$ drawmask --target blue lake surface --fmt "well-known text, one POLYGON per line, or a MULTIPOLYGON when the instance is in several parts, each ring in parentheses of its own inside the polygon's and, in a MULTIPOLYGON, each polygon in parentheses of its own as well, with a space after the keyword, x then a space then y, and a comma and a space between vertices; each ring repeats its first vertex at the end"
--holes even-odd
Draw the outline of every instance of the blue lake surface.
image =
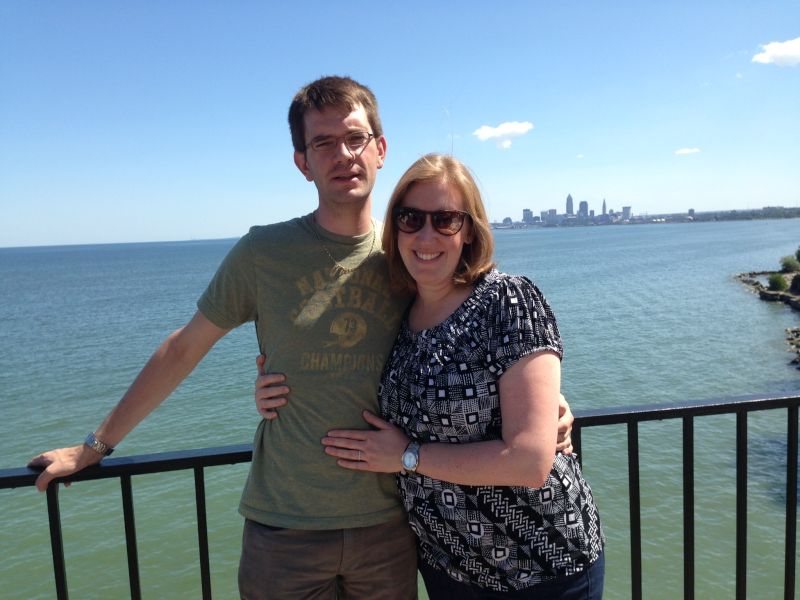
MULTIPOLYGON (((800 393, 800 371, 790 365, 785 329, 800 325, 798 314, 783 305, 762 302, 733 278, 738 272, 776 269, 782 256, 794 253, 800 243, 800 220, 779 220, 495 231, 496 257, 501 270, 528 275, 542 289, 555 311, 564 340, 563 389, 575 410, 778 392, 800 393)), ((104 417, 163 338, 193 315, 196 300, 234 240, 0 249, 0 468, 21 467, 38 451, 80 442, 104 417)), ((249 442, 259 419, 251 399, 257 349, 253 326, 245 326, 225 337, 175 393, 123 441, 118 454, 135 454, 249 442)), ((157 598, 200 597, 192 476, 172 473, 134 479, 143 596, 157 598)), ((735 424, 731 417, 711 417, 695 424, 697 516, 697 598, 726 598, 734 596, 735 424)), ((680 423, 648 423, 640 428, 645 598, 674 598, 682 589, 682 556, 680 423)), ((76 598, 128 596, 120 493, 116 482, 87 482, 63 491, 61 498, 70 593, 76 598)), ((750 417, 748 587, 760 598, 782 598, 783 510, 785 467, 785 414, 760 414, 750 417)), ((0 587, 4 598, 50 598, 54 596, 44 496, 28 489, 0 492, 0 587)), ((607 534, 607 598, 629 598, 627 471, 624 428, 604 428, 584 433, 584 469, 596 495, 607 534)), ((206 474, 214 597, 236 598, 236 573, 242 524, 236 510, 247 466, 213 469, 206 474)))

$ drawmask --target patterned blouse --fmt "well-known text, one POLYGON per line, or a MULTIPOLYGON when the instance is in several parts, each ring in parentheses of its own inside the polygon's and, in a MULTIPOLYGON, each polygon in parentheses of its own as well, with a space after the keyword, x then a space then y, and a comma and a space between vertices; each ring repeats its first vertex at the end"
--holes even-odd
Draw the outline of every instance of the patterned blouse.
MULTIPOLYGON (((403 429, 410 438, 426 443, 464 443, 500 439, 502 426, 498 382, 504 371, 525 355, 546 350, 562 355, 562 346, 554 315, 542 294, 528 278, 505 275, 494 270, 478 281, 473 292, 449 318, 430 329, 412 333, 405 318, 385 368, 379 392, 384 417, 403 429)), ((430 565, 448 573, 455 580, 498 591, 512 591, 582 571, 599 557, 604 541, 597 510, 589 486, 583 478, 576 457, 557 454, 545 484, 537 489, 516 486, 462 485, 411 473, 398 473, 398 483, 411 526, 419 540, 420 557, 430 565)))

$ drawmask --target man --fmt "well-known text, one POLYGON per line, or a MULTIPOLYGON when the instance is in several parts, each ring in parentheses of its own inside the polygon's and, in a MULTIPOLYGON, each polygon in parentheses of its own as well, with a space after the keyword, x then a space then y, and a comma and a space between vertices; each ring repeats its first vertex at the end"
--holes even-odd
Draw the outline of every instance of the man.
POLYGON ((238 325, 255 320, 260 350, 269 358, 265 370, 284 373, 292 385, 291 402, 281 408, 280 419, 264 418, 256 431, 251 467, 239 509, 245 520, 238 584, 243 598, 318 598, 340 596, 359 598, 416 598, 416 556, 413 538, 400 505, 392 475, 343 471, 324 453, 320 440, 331 427, 363 428, 362 411, 376 409, 376 392, 381 371, 408 299, 390 294, 379 232, 371 217, 371 196, 378 170, 383 166, 387 148, 373 92, 349 78, 325 77, 300 89, 288 111, 296 167, 318 190, 318 207, 312 214, 282 223, 251 229, 228 254, 198 303, 198 310, 187 325, 170 335, 150 359, 121 400, 83 445, 50 451, 34 458, 29 466, 45 467, 36 484, 43 491, 54 477, 64 477, 98 461, 171 393, 221 337, 238 325))

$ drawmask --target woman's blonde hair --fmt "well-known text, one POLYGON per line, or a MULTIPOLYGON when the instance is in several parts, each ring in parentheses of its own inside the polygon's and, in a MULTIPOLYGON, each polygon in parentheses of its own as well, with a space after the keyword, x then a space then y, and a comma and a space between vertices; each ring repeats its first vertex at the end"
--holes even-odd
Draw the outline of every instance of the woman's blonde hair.
POLYGON ((393 212, 395 208, 401 206, 406 195, 414 184, 424 182, 441 182, 456 188, 463 200, 463 210, 469 214, 472 230, 472 241, 464 245, 460 262, 453 276, 454 283, 458 285, 471 284, 494 267, 493 257, 493 238, 479 189, 468 167, 452 156, 439 154, 428 154, 415 161, 401 177, 390 198, 384 220, 382 243, 383 249, 387 257, 391 284, 393 289, 416 291, 416 284, 404 264, 400 255, 397 242, 398 230, 394 221, 393 212))

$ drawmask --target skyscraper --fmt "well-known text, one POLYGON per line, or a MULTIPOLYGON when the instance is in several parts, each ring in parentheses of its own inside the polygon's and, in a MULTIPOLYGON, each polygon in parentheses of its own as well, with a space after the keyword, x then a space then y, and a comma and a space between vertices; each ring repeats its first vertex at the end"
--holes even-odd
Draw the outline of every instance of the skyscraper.
POLYGON ((534 222, 533 215, 532 211, 531 210, 526 208, 527 209, 523 209, 523 214, 522 219, 523 223, 529 224, 534 222))
POLYGON ((605 215, 607 214, 606 201, 604 197, 602 207, 602 214, 605 215))
POLYGON ((566 214, 568 215, 572 215, 574 214, 573 209, 573 201, 572 196, 568 194, 566 201, 566 214))

